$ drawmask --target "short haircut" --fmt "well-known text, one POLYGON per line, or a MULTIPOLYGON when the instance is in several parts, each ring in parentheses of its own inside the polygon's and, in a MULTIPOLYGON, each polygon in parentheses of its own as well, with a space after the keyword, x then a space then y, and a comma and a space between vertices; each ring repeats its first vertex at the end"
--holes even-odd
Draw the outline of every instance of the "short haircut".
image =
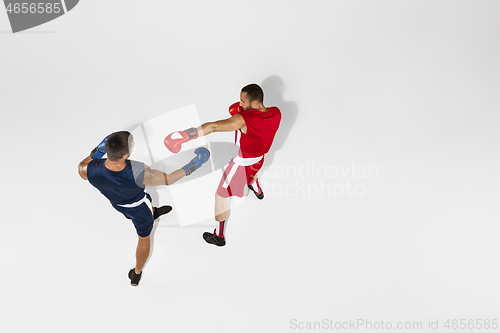
POLYGON ((245 92, 246 93, 250 103, 251 103, 255 100, 262 105, 263 103, 264 94, 262 89, 259 85, 255 84, 250 84, 242 88, 241 92, 245 92))
POLYGON ((131 133, 127 131, 121 131, 110 134, 107 140, 106 145, 107 158, 111 161, 119 161, 122 157, 130 152, 130 146, 133 140, 133 137, 131 133))

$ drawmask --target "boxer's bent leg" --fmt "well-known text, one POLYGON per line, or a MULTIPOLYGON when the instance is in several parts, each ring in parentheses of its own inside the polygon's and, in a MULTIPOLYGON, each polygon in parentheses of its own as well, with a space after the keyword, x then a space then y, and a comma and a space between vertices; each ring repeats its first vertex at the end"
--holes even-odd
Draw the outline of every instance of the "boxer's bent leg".
POLYGON ((215 213, 216 227, 213 233, 219 237, 224 237, 226 218, 227 220, 227 205, 228 207, 227 201, 230 199, 219 196, 216 192, 215 199, 215 213))
POLYGON ((219 237, 224 237, 225 223, 227 219, 228 203, 228 198, 234 195, 241 197, 244 195, 245 178, 245 168, 235 164, 232 160, 225 170, 215 195, 215 214, 216 226, 214 234, 219 237))
POLYGON ((135 273, 140 275, 150 253, 150 234, 153 228, 154 221, 153 216, 153 211, 151 203, 148 199, 144 203, 134 209, 134 215, 132 219, 138 235, 138 244, 136 252, 136 260, 135 273))
POLYGON ((204 232, 203 237, 207 243, 213 244, 219 246, 224 246, 226 242, 225 241, 224 232, 227 215, 227 198, 234 196, 243 197, 246 184, 245 168, 235 164, 232 160, 224 171, 224 172, 215 195, 215 206, 214 210, 215 212, 216 226, 214 233, 204 232))
POLYGON ((136 274, 140 274, 149 256, 150 252, 150 235, 146 236, 148 237, 144 237, 138 236, 139 240, 138 239, 138 244, 136 252, 136 261, 135 272, 136 274))
POLYGON ((227 217, 227 198, 226 198, 219 196, 216 192, 215 197, 215 220, 219 222, 221 221, 225 221, 227 217))
POLYGON ((247 184, 249 189, 255 194, 257 198, 261 200, 264 198, 264 194, 260 186, 257 176, 257 174, 260 170, 263 164, 264 160, 264 157, 263 159, 257 163, 253 165, 249 166, 246 167, 247 179, 247 184))
POLYGON ((138 243, 136 251, 136 267, 129 272, 129 276, 133 285, 137 285, 140 281, 142 269, 143 269, 148 257, 150 253, 150 234, 153 228, 154 221, 153 216, 153 211, 149 194, 148 199, 140 205, 136 207, 128 207, 114 206, 119 211, 126 217, 132 220, 138 236, 138 243), (130 276, 133 271, 136 276, 130 276))

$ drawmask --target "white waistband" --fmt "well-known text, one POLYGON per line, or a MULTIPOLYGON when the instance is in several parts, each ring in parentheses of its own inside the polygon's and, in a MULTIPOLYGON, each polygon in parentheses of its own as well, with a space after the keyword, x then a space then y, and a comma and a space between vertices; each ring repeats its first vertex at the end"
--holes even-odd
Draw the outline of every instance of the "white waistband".
POLYGON ((128 208, 133 208, 138 206, 145 202, 147 200, 147 196, 145 192, 144 198, 136 202, 129 204, 122 205, 118 205, 118 206, 128 208))
POLYGON ((243 166, 249 166, 255 164, 261 160, 264 156, 262 155, 263 156, 252 158, 245 158, 238 156, 234 158, 233 157, 233 162, 238 165, 243 166))

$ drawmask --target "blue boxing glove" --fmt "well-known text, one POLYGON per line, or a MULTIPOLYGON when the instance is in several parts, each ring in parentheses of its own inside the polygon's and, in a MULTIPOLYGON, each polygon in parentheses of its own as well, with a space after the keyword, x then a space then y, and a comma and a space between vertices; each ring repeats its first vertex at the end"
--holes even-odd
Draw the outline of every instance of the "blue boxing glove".
POLYGON ((101 159, 106 153, 106 143, 109 136, 110 135, 106 136, 100 144, 91 151, 90 155, 92 159, 101 159))
POLYGON ((186 175, 190 175, 193 172, 199 168, 209 159, 210 155, 210 151, 203 147, 199 147, 201 148, 197 148, 194 152, 197 156, 191 160, 188 164, 181 168, 186 171, 186 175))

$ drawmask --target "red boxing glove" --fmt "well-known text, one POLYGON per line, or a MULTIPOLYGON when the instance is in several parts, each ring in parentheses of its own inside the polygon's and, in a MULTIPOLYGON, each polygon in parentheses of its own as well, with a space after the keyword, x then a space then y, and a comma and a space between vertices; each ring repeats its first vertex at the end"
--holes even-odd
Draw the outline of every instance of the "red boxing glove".
POLYGON ((167 149, 174 153, 178 153, 181 150, 182 144, 189 141, 198 138, 198 133, 197 129, 193 127, 184 131, 174 132, 170 134, 164 139, 164 143, 167 149))
POLYGON ((243 111, 243 109, 240 105, 240 102, 237 102, 233 104, 229 107, 229 113, 233 116, 243 111))

